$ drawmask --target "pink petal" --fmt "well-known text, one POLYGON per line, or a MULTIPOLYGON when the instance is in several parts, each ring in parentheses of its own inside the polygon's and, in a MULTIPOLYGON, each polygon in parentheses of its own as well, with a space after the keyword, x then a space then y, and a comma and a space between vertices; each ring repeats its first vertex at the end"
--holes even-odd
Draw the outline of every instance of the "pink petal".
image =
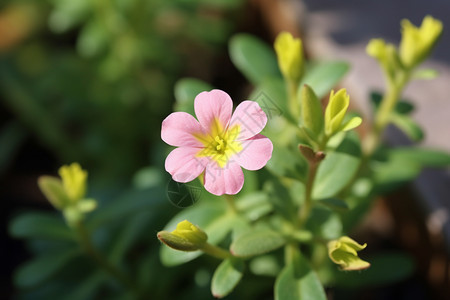
POLYGON ((209 92, 203 92, 197 95, 194 102, 194 107, 196 116, 202 126, 210 132, 213 131, 213 126, 216 126, 216 121, 219 121, 222 130, 226 129, 231 117, 233 104, 232 100, 228 94, 223 91, 219 90, 213 90, 209 92))
POLYGON ((166 171, 170 173, 175 181, 184 183, 191 181, 200 175, 204 171, 207 164, 209 160, 207 157, 197 157, 196 154, 202 149, 185 147, 177 148, 170 152, 165 161, 165 167, 166 171))
POLYGON ((243 172, 241 168, 237 163, 233 161, 229 161, 227 165, 223 168, 219 167, 216 162, 210 161, 205 170, 204 185, 206 190, 211 193, 218 196, 225 194, 235 194, 239 192, 242 188, 244 181, 244 176, 243 172))
POLYGON ((242 151, 236 154, 233 158, 239 165, 248 170, 258 170, 265 166, 269 159, 271 158, 273 149, 273 145, 269 138, 268 138, 263 135, 259 134, 254 137, 250 139, 241 142, 243 149, 242 151))
POLYGON ((235 125, 239 125, 240 129, 238 136, 234 139, 239 140, 244 140, 252 137, 260 133, 265 126, 267 122, 267 117, 265 113, 261 108, 257 102, 251 101, 244 101, 238 105, 231 119, 229 127, 231 130, 235 125))
POLYGON ((203 134, 204 130, 197 120, 192 116, 187 113, 183 112, 176 112, 171 114, 163 120, 162 124, 161 135, 162 140, 168 144, 172 146, 202 147, 204 146, 199 140, 195 138, 193 134, 203 134))

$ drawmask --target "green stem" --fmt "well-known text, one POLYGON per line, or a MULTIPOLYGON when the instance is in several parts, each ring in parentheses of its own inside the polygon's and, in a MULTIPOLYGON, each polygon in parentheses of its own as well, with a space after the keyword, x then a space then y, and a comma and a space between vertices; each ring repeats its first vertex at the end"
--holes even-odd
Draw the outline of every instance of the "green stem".
POLYGON ((220 259, 224 259, 232 257, 232 254, 228 251, 219 247, 207 243, 199 250, 201 250, 207 254, 220 259))
POLYGON ((137 289, 127 275, 126 275, 108 261, 93 245, 88 231, 82 222, 78 222, 74 227, 78 236, 80 244, 87 255, 91 257, 98 265, 101 268, 108 273, 123 285, 131 291, 136 295, 138 295, 137 289))
POLYGON ((318 166, 320 165, 320 161, 318 162, 311 162, 310 160, 309 165, 308 177, 307 179, 305 193, 305 200, 299 212, 298 224, 299 226, 303 226, 310 214, 312 207, 312 194, 314 183, 316 177, 318 166))
POLYGON ((388 81, 387 85, 388 89, 381 102, 375 118, 374 124, 372 130, 363 141, 363 147, 365 157, 370 157, 376 149, 380 143, 381 137, 385 129, 390 122, 392 114, 404 88, 410 78, 410 71, 404 71, 399 73, 395 81, 388 81))
POLYGON ((285 265, 290 265, 294 263, 298 258, 300 254, 299 248, 297 243, 295 242, 291 242, 287 243, 284 249, 284 253, 285 265))
POLYGON ((233 213, 238 214, 238 210, 234 200, 234 197, 231 195, 225 194, 224 197, 226 200, 229 208, 233 213))
POLYGON ((287 82, 287 87, 288 95, 289 103, 288 101, 290 111, 295 120, 298 121, 300 117, 300 106, 297 95, 298 89, 298 82, 295 82, 291 80, 287 82))

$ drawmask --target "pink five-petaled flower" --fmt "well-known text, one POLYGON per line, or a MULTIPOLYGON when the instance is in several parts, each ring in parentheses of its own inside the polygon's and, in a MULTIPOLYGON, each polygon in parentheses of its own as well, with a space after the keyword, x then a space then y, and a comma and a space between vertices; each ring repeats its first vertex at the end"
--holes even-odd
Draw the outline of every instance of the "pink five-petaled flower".
POLYGON ((229 95, 220 89, 198 94, 195 99, 194 108, 198 121, 188 113, 182 112, 176 112, 169 115, 162 123, 161 138, 169 145, 178 147, 169 154, 165 162, 165 168, 172 176, 173 180, 184 183, 194 180, 198 176, 203 175, 203 181, 206 190, 214 195, 235 194, 241 190, 244 182, 242 167, 248 170, 257 170, 262 168, 271 157, 273 148, 272 142, 260 133, 267 123, 267 116, 257 103, 253 101, 244 101, 238 105, 232 116, 233 103, 229 95))

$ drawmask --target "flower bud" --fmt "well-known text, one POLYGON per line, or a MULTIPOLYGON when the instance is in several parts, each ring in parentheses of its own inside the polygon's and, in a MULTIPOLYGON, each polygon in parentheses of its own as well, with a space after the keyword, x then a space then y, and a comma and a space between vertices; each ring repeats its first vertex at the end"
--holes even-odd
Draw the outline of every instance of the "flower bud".
POLYGON ((325 111, 325 134, 329 137, 341 131, 347 131, 357 127, 361 124, 362 120, 360 117, 354 117, 343 124, 343 120, 347 111, 349 104, 349 96, 346 92, 346 89, 341 89, 335 94, 333 90, 331 92, 328 104, 325 111))
POLYGON ((442 22, 430 16, 426 16, 423 20, 420 28, 416 27, 408 20, 404 19, 401 24, 402 26, 402 38, 400 43, 399 52, 401 60, 406 68, 412 68, 424 60, 428 56, 441 34, 443 29, 442 22))
POLYGON ((380 64, 387 74, 392 81, 395 78, 397 71, 402 69, 402 65, 398 56, 397 50, 395 46, 391 44, 386 44, 383 39, 372 39, 367 46, 366 49, 367 54, 377 59, 380 64))
POLYGON ((298 38, 294 38, 290 33, 286 32, 281 32, 277 37, 274 44, 274 47, 277 55, 279 67, 283 75, 286 79, 295 83, 299 82, 303 74, 304 66, 304 62, 302 41, 298 38))
POLYGON ((62 179, 62 184, 67 195, 72 202, 76 202, 84 197, 86 192, 86 188, 87 172, 81 168, 78 163, 73 163, 69 166, 62 166, 59 170, 59 174, 62 179))
POLYGON ((342 270, 350 271, 355 270, 361 270, 370 267, 370 263, 367 262, 359 258, 357 252, 362 250, 362 249, 366 248, 367 244, 361 245, 352 239, 346 236, 344 236, 336 240, 330 241, 327 246, 328 246, 328 252, 329 256, 332 261, 340 266, 342 270))
POLYGON ((201 249, 206 243, 208 238, 205 232, 195 225, 186 220, 178 223, 178 224, 175 230, 171 232, 163 231, 158 232, 157 236, 159 240, 168 246, 174 249, 182 251, 195 251, 201 249))

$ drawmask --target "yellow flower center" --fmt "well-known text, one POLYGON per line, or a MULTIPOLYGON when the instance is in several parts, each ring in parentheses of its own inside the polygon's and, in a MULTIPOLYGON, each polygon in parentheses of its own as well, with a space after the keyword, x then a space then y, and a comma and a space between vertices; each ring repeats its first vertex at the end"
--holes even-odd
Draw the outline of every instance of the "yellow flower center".
POLYGON ((239 133, 240 129, 238 125, 237 125, 232 128, 225 131, 218 121, 216 120, 214 125, 211 129, 211 133, 206 135, 200 134, 196 135, 196 137, 205 147, 196 155, 199 157, 209 157, 213 159, 221 168, 225 167, 229 159, 234 155, 240 152, 243 148, 240 142, 235 140, 239 133))

